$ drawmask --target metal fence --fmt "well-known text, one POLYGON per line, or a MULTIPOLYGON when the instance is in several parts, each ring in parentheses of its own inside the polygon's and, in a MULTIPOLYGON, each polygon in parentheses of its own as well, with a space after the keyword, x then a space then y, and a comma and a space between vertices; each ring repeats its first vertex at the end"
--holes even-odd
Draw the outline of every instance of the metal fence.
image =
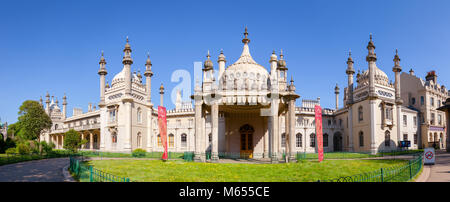
POLYGON ((403 182, 408 181, 412 179, 419 173, 423 166, 423 153, 413 155, 416 157, 412 160, 410 160, 401 165, 387 168, 383 168, 369 172, 364 173, 355 175, 336 178, 332 179, 324 180, 320 180, 317 182, 403 182))
MULTIPOLYGON (((130 179, 126 177, 122 177, 110 174, 103 171, 95 168, 92 166, 84 165, 78 158, 74 156, 70 156, 70 162, 69 167, 70 171, 77 180, 81 182, 130 182, 130 179)), ((83 158, 83 156, 80 157, 83 158)))

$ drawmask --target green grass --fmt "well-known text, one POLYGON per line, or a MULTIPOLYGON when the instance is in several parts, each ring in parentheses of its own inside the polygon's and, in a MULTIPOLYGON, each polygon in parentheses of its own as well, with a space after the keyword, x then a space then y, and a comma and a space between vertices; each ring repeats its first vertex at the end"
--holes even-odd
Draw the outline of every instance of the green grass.
POLYGON ((222 164, 202 163, 178 161, 178 160, 165 162, 158 160, 143 160, 124 159, 120 160, 96 160, 83 163, 89 165, 93 165, 95 168, 117 176, 128 177, 133 181, 172 182, 308 182, 358 174, 375 170, 382 168, 404 165, 406 161, 400 160, 327 160, 320 163, 316 161, 304 161, 300 163, 278 164, 222 164))
MULTIPOLYGON (((156 158, 160 159, 162 156, 163 152, 147 152, 146 151, 145 156, 139 157, 133 157, 131 153, 121 153, 107 152, 87 151, 79 151, 78 153, 88 157, 96 157, 113 158, 156 158)), ((182 158, 184 154, 183 153, 175 152, 168 152, 168 155, 169 159, 180 159, 182 158)))

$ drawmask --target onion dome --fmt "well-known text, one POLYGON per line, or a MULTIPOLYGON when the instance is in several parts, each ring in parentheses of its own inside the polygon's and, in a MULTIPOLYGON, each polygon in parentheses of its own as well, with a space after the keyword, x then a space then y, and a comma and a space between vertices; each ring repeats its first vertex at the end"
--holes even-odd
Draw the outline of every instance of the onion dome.
POLYGON ((100 64, 106 64, 106 61, 104 57, 104 52, 102 51, 101 57, 99 63, 100 64))
POLYGON ((280 55, 280 59, 278 60, 277 67, 278 65, 277 69, 282 70, 287 70, 286 65, 286 61, 284 60, 284 56, 281 48, 280 55))
POLYGON ((204 63, 204 67, 203 71, 208 71, 213 69, 213 64, 211 60, 210 59, 210 54, 208 49, 207 59, 204 63))

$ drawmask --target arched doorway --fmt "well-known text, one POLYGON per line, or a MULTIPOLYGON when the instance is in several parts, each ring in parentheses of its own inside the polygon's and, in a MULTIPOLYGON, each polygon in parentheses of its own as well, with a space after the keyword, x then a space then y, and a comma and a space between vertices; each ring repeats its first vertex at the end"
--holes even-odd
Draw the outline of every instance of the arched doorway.
POLYGON ((342 137, 341 133, 338 132, 334 134, 333 139, 333 151, 342 151, 343 146, 342 145, 342 137))
POLYGON ((240 139, 240 154, 241 158, 252 158, 253 156, 253 138, 254 128, 250 125, 246 124, 242 126, 239 131, 241 136, 240 139))

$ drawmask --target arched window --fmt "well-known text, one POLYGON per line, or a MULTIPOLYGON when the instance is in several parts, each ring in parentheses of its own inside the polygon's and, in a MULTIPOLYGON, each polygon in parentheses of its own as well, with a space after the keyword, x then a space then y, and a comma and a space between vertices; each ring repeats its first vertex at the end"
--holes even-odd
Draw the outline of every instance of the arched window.
POLYGON ((137 114, 137 121, 138 123, 142 123, 142 110, 139 108, 138 107, 137 114))
POLYGON ((364 146, 364 135, 362 131, 360 131, 359 134, 359 146, 362 147, 364 146))
POLYGON ((302 134, 298 133, 297 135, 296 133, 296 147, 302 147, 302 134))
POLYGON ((323 147, 328 147, 328 134, 325 133, 323 136, 323 147))
POLYGON ((160 134, 158 134, 157 137, 157 143, 158 147, 162 147, 162 143, 160 134))
POLYGON ((385 133, 385 145, 386 147, 390 147, 390 133, 391 132, 387 131, 385 133))
POLYGON ((114 133, 112 135, 112 143, 117 143, 117 135, 118 134, 114 133))
POLYGON ((358 119, 359 121, 363 121, 363 108, 361 105, 358 109, 358 119))
POLYGON ((187 148, 187 136, 184 132, 180 137, 181 137, 181 147, 185 148, 186 146, 187 148))
POLYGON ((316 135, 313 133, 311 134, 310 135, 310 147, 315 147, 315 144, 316 140, 315 139, 316 135))
POLYGON ((281 138, 281 147, 286 147, 286 134, 284 133, 282 133, 281 138))
POLYGON ((174 146, 174 135, 173 134, 169 134, 168 139, 170 149, 171 148, 175 147, 174 146))
POLYGON ((140 131, 137 135, 137 146, 138 148, 142 148, 142 137, 140 131))

